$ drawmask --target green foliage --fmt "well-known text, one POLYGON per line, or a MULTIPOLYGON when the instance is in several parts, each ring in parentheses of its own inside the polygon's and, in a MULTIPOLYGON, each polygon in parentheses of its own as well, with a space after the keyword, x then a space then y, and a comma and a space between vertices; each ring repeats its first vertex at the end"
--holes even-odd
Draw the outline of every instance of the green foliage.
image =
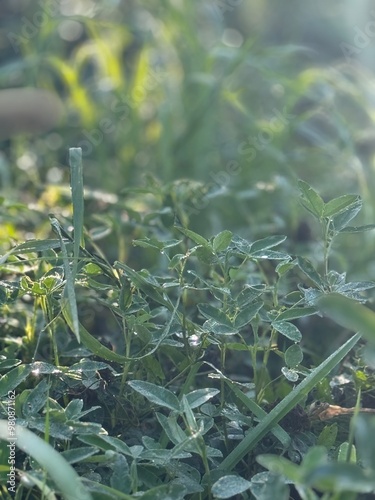
MULTIPOLYGON (((358 493, 374 492, 374 420, 359 413, 359 405, 373 407, 375 381, 373 248, 374 193, 373 152, 362 136, 373 130, 373 105, 364 103, 371 84, 356 67, 322 67, 302 46, 262 43, 249 19, 262 23, 265 2, 96 1, 92 11, 82 2, 57 8, 57 2, 22 2, 20 19, 4 11, 1 81, 3 87, 42 87, 60 96, 66 116, 49 135, 16 135, 3 144, 0 171, 0 418, 13 418, 25 431, 16 454, 17 498, 68 497, 82 484, 82 498, 122 499, 291 498, 355 499, 358 493), (332 421, 313 420, 310 405, 315 400, 357 409, 351 424, 343 416, 332 421), (241 47, 228 45, 223 35, 237 26, 245 39, 241 47), (80 36, 70 40, 61 35, 71 26, 80 36), (66 163, 67 144, 76 145, 69 151, 70 183, 66 163), (85 167, 85 190, 83 184, 82 160, 85 167), (54 450, 62 459, 56 466, 54 450), (55 474, 64 471, 63 482, 55 474)), ((7 434, 0 443, 0 483, 5 486, 9 470, 7 434)), ((1 495, 11 497, 2 485, 1 495)))
MULTIPOLYGON (((373 491, 373 451, 365 436, 373 422, 358 417, 342 437, 336 425, 321 427, 312 421, 307 402, 319 385, 328 385, 330 374, 359 342, 361 333, 372 341, 372 312, 360 303, 367 300, 365 293, 375 287, 375 282, 346 281, 346 274, 329 269, 329 256, 334 238, 344 229, 362 205, 358 196, 343 196, 325 203, 309 185, 300 181, 301 203, 321 224, 324 256, 320 270, 307 258, 285 250, 286 235, 271 235, 252 242, 225 229, 210 239, 182 225, 178 219, 172 226, 164 211, 144 212, 137 223, 139 237, 133 247, 150 253, 155 266, 140 270, 118 260, 111 264, 92 237, 92 229, 83 228, 83 189, 72 189, 73 232, 61 217, 50 216, 51 228, 59 238, 29 240, 5 251, 1 261, 1 310, 7 324, 2 342, 1 414, 5 419, 13 393, 16 422, 44 439, 61 452, 61 458, 72 465, 82 480, 84 494, 102 498, 210 498, 227 498, 251 492, 258 499, 270 494, 287 499, 291 483, 303 498, 316 498, 315 489, 332 498, 343 493, 353 494, 373 491), (340 324, 360 332, 325 355, 307 348, 310 336, 309 322, 322 311, 340 324), (100 316, 105 321, 101 331, 95 328, 100 316), (300 284, 301 275, 311 286, 300 284)), ((30 454, 20 443, 26 454, 19 457, 19 467, 31 483, 45 494, 56 489, 56 481, 44 458, 35 457, 39 464, 25 460, 30 454)), ((352 378, 351 388, 372 395, 371 375, 363 371, 360 359, 355 360, 347 376, 352 378)), ((72 180, 81 166, 79 150, 71 150, 72 180)), ((324 331, 333 336, 328 323, 321 319, 324 331)))

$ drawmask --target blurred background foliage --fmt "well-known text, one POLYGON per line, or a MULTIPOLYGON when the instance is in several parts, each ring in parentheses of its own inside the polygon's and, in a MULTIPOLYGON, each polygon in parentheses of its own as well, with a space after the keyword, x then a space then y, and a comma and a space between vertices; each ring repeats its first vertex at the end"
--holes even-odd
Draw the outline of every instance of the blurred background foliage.
MULTIPOLYGON (((139 214, 149 213, 148 225, 153 226, 152 212, 163 216, 165 225, 172 225, 174 213, 185 224, 208 237, 226 227, 251 239, 271 234, 288 234, 292 248, 308 245, 311 252, 320 235, 298 205, 296 179, 301 178, 313 185, 325 199, 349 192, 362 194, 365 208, 360 224, 375 222, 374 117, 374 75, 375 2, 371 0, 332 0, 313 2, 261 0, 127 0, 2 0, 0 15, 0 94, 6 90, 27 87, 46 90, 59 99, 52 124, 42 114, 52 114, 34 99, 28 110, 16 94, 5 97, 12 116, 0 112, 1 138, 0 174, 2 195, 0 243, 9 248, 9 240, 45 236, 49 229, 46 213, 61 206, 61 215, 69 217, 67 147, 81 146, 83 150, 88 214, 97 222, 88 224, 104 241, 102 247, 111 258, 129 259, 129 239, 139 235, 139 214)), ((359 238, 341 237, 346 253, 337 254, 337 266, 342 270, 350 268, 357 276, 373 274, 374 236, 369 232, 359 238)))

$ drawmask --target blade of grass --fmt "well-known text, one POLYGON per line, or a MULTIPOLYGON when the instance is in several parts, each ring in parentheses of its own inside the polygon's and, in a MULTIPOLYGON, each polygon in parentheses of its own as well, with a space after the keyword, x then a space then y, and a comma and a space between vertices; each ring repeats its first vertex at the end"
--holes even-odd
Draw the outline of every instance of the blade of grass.
MULTIPOLYGON (((215 371, 219 376, 228 386, 229 388, 242 403, 257 417, 261 420, 267 416, 267 413, 253 400, 246 395, 240 388, 241 384, 233 381, 227 377, 219 370, 215 366, 208 362, 204 362, 205 365, 207 365, 215 371)), ((282 428, 277 424, 271 431, 284 447, 286 449, 288 448, 291 439, 288 433, 282 428)))
POLYGON ((72 275, 74 280, 76 276, 80 247, 84 248, 83 231, 84 203, 83 178, 82 167, 82 148, 69 148, 69 159, 71 176, 70 177, 73 211, 74 242, 73 243, 73 256, 72 275))
POLYGON ((219 469, 228 471, 233 469, 242 458, 253 449, 256 444, 288 413, 325 377, 326 377, 333 368, 343 359, 360 339, 360 334, 357 334, 352 337, 317 367, 290 393, 253 429, 249 432, 245 438, 223 461, 219 466, 219 469))
POLYGON ((80 332, 78 314, 74 283, 74 279, 70 265, 68 254, 61 230, 59 221, 50 213, 49 217, 51 225, 56 234, 57 234, 60 241, 60 245, 61 249, 66 282, 63 294, 61 298, 61 307, 62 311, 69 310, 69 315, 72 319, 71 328, 77 339, 80 343, 80 332))
POLYGON ((47 472, 58 488, 61 492, 63 498, 67 500, 92 500, 91 496, 81 482, 78 475, 70 464, 51 446, 28 429, 18 425, 15 426, 15 436, 9 436, 9 423, 5 420, 0 420, 0 439, 6 441, 13 443, 20 449, 37 461, 47 472))

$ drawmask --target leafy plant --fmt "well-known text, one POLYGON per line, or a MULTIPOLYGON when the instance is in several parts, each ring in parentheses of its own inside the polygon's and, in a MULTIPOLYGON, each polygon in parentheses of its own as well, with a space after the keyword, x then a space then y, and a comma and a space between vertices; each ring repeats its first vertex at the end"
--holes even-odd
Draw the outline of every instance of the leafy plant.
MULTIPOLYGON (((134 249, 152 255, 153 268, 135 269, 119 259, 111 264, 92 236, 97 228, 84 227, 81 150, 70 149, 72 193, 72 223, 57 215, 50 215, 51 229, 58 238, 32 239, 9 248, 1 260, 1 309, 8 322, 2 343, 1 414, 7 416, 7 396, 14 392, 17 423, 44 437, 48 447, 57 449, 82 479, 86 494, 102 498, 225 498, 250 493, 259 499, 270 493, 288 499, 289 484, 294 484, 302 498, 315 498, 314 488, 333 495, 373 490, 371 452, 363 443, 365 420, 343 441, 330 425, 320 429, 311 421, 308 402, 317 390, 330 399, 329 376, 360 341, 361 334, 372 340, 373 313, 361 303, 375 282, 346 282, 346 275, 330 269, 329 258, 334 240, 340 233, 372 229, 347 226, 362 206, 358 196, 346 195, 325 203, 309 185, 300 180, 301 202, 321 225, 323 244, 321 269, 315 267, 310 259, 283 249, 287 236, 272 234, 252 242, 225 229, 209 239, 183 224, 178 216, 172 225, 169 211, 148 209, 137 218, 139 237, 134 240, 134 249), (358 332, 317 362, 318 356, 305 347, 309 324, 321 311, 358 332), (337 447, 342 458, 346 441, 352 450, 353 432, 357 432, 358 459, 367 461, 364 469, 349 452, 350 464, 333 461, 337 447), (267 447, 278 455, 263 454, 267 447), (99 316, 105 320, 95 331, 99 316), (308 285, 299 284, 301 274, 308 285), (24 335, 17 341, 20 329, 24 335), (322 440, 328 449, 320 448, 322 440), (340 481, 347 474, 350 480, 340 481)), ((26 454, 18 458, 17 466, 43 494, 57 490, 44 458, 36 457, 38 465, 26 454)), ((366 372, 351 367, 353 392, 362 388, 371 393, 366 372)), ((26 486, 21 481, 19 495, 26 486)))

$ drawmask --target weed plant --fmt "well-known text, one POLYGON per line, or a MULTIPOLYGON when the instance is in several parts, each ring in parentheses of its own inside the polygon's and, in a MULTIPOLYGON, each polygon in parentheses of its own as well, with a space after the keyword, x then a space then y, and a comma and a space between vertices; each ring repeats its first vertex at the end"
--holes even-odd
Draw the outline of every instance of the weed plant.
MULTIPOLYGON (((300 203, 321 228, 320 259, 294 253, 285 235, 269 234, 252 242, 226 229, 209 238, 190 229, 183 197, 176 196, 176 188, 188 193, 195 185, 174 183, 162 188, 152 178, 144 189, 129 191, 129 206, 118 200, 97 216, 84 217, 82 150, 74 147, 70 151, 72 213, 58 209, 49 216, 50 234, 8 247, 1 257, 1 380, 0 469, 3 499, 15 490, 17 498, 53 498, 54 493, 69 499, 149 499, 264 498, 341 499, 374 492, 375 450, 373 441, 366 438, 374 431, 375 417, 359 413, 361 404, 374 407, 375 314, 364 304, 375 285, 374 281, 349 282, 345 273, 331 269, 330 258, 335 241, 344 233, 355 235, 374 229, 375 225, 357 226, 350 225, 363 206, 360 196, 347 194, 325 202, 307 182, 298 181, 300 203), (336 406, 355 407, 353 420, 325 421, 311 411, 316 400, 336 406), (136 236, 131 252, 116 231, 116 218, 126 218, 136 236), (117 261, 100 249, 100 238, 107 237, 110 223, 119 245, 117 261), (9 463, 10 418, 15 416, 17 425, 15 462, 9 463), (14 490, 7 481, 11 465, 17 472, 14 490), (134 265, 140 252, 147 269, 134 265)), ((2 209, 17 218, 24 208, 3 199, 2 209)))

